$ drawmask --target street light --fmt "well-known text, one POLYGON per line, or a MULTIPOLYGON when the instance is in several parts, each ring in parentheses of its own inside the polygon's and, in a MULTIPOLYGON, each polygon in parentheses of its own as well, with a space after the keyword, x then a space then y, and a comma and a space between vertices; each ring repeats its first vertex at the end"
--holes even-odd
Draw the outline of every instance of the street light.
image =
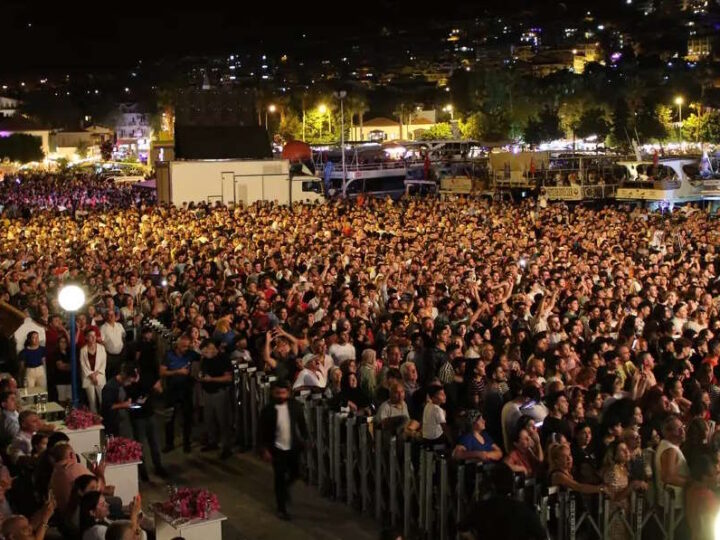
POLYGON ((449 112, 451 116, 451 121, 454 121, 454 110, 452 105, 450 104, 449 104, 445 106, 443 110, 446 112, 449 112))
MULTIPOLYGON (((327 113, 328 109, 326 105, 321 103, 318 107, 318 111, 321 116, 323 116, 327 113)), ((320 135, 319 133, 320 139, 322 136, 322 131, 323 121, 321 117, 320 130, 320 135)))
POLYGON ((58 301, 62 309, 69 313, 70 317, 70 350, 71 372, 72 403, 73 407, 77 407, 78 403, 77 386, 77 375, 75 314, 85 303, 85 293, 78 285, 66 285, 60 291, 58 297, 58 301))
POLYGON ((270 104, 267 109, 265 113, 265 123, 266 131, 268 128, 268 112, 271 113, 275 113, 276 111, 276 107, 274 104, 270 104))
POLYGON ((678 107, 678 114, 679 118, 678 127, 678 139, 681 140, 682 138, 681 132, 682 124, 682 106, 684 102, 684 100, 682 96, 677 96, 674 101, 675 103, 678 107))
POLYGON ((682 96, 677 96, 674 101, 674 103, 678 106, 679 116, 679 121, 681 124, 682 120, 682 106, 684 102, 684 100, 682 96))

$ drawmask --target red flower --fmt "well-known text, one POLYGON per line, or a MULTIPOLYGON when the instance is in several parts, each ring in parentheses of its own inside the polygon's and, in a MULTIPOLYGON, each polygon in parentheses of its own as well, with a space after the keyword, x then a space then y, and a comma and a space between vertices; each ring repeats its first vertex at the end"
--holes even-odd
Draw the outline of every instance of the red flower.
POLYGON ((97 425, 102 425, 102 418, 86 409, 74 409, 65 417, 65 423, 68 429, 75 430, 88 428, 97 425))
POLYGON ((142 445, 136 441, 127 438, 119 437, 115 437, 109 440, 107 448, 106 457, 108 463, 122 463, 133 462, 142 460, 142 445))
POLYGON ((207 519, 212 513, 220 510, 219 502, 215 494, 205 489, 199 488, 179 488, 171 497, 171 498, 160 505, 162 512, 172 517, 187 519, 207 519))

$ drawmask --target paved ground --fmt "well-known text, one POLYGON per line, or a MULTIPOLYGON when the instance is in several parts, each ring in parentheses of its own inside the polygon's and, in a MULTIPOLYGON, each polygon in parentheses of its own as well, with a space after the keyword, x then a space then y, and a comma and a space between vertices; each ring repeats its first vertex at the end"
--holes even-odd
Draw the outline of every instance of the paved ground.
POLYGON ((293 486, 293 505, 289 507, 293 520, 287 523, 275 516, 272 474, 271 466, 260 461, 253 453, 237 454, 225 461, 219 461, 216 452, 202 454, 196 442, 190 455, 185 455, 180 447, 163 456, 164 463, 171 475, 171 480, 165 481, 153 475, 151 466, 151 482, 141 484, 144 506, 166 499, 168 482, 180 486, 206 487, 218 495, 222 512, 229 517, 223 527, 223 540, 273 540, 277 539, 318 540, 373 540, 378 538, 379 530, 375 522, 343 504, 333 502, 320 496, 318 490, 299 481, 293 486))

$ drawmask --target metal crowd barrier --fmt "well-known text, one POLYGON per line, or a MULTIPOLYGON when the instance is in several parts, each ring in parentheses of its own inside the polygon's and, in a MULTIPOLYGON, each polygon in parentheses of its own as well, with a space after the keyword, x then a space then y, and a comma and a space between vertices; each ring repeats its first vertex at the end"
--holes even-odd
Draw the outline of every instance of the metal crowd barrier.
MULTIPOLYGON (((346 411, 332 411, 321 395, 304 391, 297 398, 303 405, 310 441, 302 458, 304 475, 308 484, 317 486, 322 495, 348 505, 386 526, 402 531, 404 538, 451 540, 459 536, 458 525, 472 513, 474 505, 491 494, 489 477, 495 465, 453 461, 447 451, 427 447, 416 441, 405 440, 395 432, 382 430, 368 417, 353 415, 346 411)), ((589 496, 546 485, 516 474, 513 497, 531 505, 537 512, 550 537, 559 540, 591 539, 604 540, 614 537, 613 531, 620 527, 628 540, 641 540, 650 536, 661 540, 675 540, 684 515, 681 509, 675 509, 675 493, 669 489, 662 493, 663 505, 650 505, 642 494, 633 493, 626 505, 618 505, 604 495, 589 496)), ((235 394, 238 404, 237 425, 241 446, 249 450, 257 447, 257 432, 260 409, 269 402, 269 388, 274 379, 245 364, 235 364, 235 394)))

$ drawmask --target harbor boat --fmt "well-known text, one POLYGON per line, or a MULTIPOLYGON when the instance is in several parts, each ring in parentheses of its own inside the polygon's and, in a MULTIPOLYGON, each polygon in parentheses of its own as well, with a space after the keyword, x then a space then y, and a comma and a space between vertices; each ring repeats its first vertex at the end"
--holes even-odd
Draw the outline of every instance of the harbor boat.
POLYGON ((534 191, 551 201, 581 202, 586 200, 613 199, 622 170, 616 167, 616 156, 593 153, 561 153, 545 151, 537 152, 510 152, 494 153, 490 155, 490 165, 492 173, 494 191, 519 194, 525 196, 534 191))
POLYGON ((672 205, 704 200, 702 183, 695 180, 692 175, 698 168, 699 159, 690 157, 675 157, 650 160, 619 161, 618 165, 624 168, 626 174, 621 186, 617 190, 615 199, 625 201, 645 201, 662 205, 672 205))
POLYGON ((347 143, 345 150, 345 166, 343 171, 341 148, 335 147, 315 148, 315 171, 323 178, 331 196, 352 197, 362 194, 377 197, 399 198, 403 193, 470 193, 480 191, 481 184, 487 177, 487 159, 483 154, 483 150, 475 141, 388 141, 381 143, 347 143))
POLYGON ((720 200, 720 153, 713 156, 708 156, 707 152, 704 152, 701 158, 696 165, 690 165, 685 167, 685 171, 693 185, 700 188, 704 200, 716 201, 720 200))
POLYGON ((324 181, 330 197, 356 197, 361 194, 377 197, 384 197, 399 198, 406 191, 404 182, 407 176, 406 164, 393 147, 376 143, 366 143, 352 147, 346 147, 345 156, 345 165, 343 171, 342 154, 341 149, 337 148, 327 149, 316 154, 315 167, 316 172, 324 181))
POLYGON ((405 184, 413 183, 416 190, 422 181, 428 182, 433 181, 437 184, 437 192, 442 195, 481 193, 488 185, 489 176, 488 161, 488 147, 477 141, 469 140, 429 140, 404 143, 407 150, 405 156, 408 172, 408 179, 405 184), (426 158, 431 170, 430 174, 426 174, 426 158))

